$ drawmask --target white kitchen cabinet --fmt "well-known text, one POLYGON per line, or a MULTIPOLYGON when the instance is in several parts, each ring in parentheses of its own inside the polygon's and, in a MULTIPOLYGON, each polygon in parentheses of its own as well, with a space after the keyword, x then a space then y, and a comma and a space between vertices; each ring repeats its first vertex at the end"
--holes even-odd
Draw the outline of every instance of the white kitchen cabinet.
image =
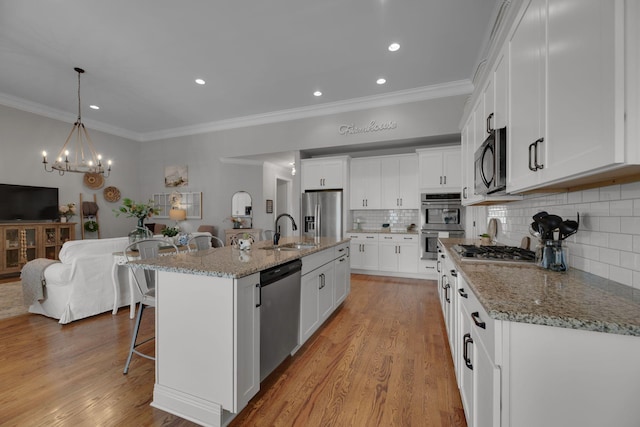
POLYGON ((563 11, 563 0, 530 0, 524 2, 508 40, 509 52, 509 105, 508 148, 509 164, 507 189, 510 193, 557 185, 619 166, 626 160, 638 161, 625 158, 624 123, 624 47, 623 2, 619 0, 611 1, 587 0, 575 3, 570 14, 563 11))
POLYGON ((260 389, 259 365, 260 343, 259 273, 236 279, 162 271, 158 271, 156 319, 156 372, 152 406, 176 414, 188 414, 203 425, 217 425, 222 423, 223 410, 237 414, 260 389))
POLYGON ((334 302, 335 278, 334 261, 319 268, 317 272, 318 280, 318 308, 320 324, 325 321, 333 311, 335 307, 334 302))
POLYGON ((351 268, 355 269, 370 270, 378 270, 379 259, 378 256, 378 234, 374 233, 350 233, 346 236, 351 239, 350 254, 351 264, 351 268))
MULTIPOLYGON (((419 209, 418 172, 418 158, 416 154, 410 155, 382 157, 381 159, 381 209, 419 209)), ((371 182, 367 185, 376 185, 371 182)))
POLYGON ((378 243, 379 249, 379 271, 385 271, 407 273, 417 273, 418 269, 419 251, 418 245, 419 239, 418 235, 398 234, 380 234, 378 243))
POLYGON ((335 289, 334 296, 335 306, 337 306, 345 300, 350 291, 350 265, 349 244, 343 244, 336 248, 335 254, 337 258, 334 262, 335 278, 335 289))
POLYGON ((357 209, 361 210, 372 209, 381 209, 381 194, 380 190, 381 184, 381 158, 359 158, 352 160, 350 168, 350 209, 357 209))
POLYGON ((348 156, 340 156, 338 157, 306 159, 301 160, 302 187, 302 191, 311 190, 340 189, 346 188, 348 173, 348 156))
POLYGON ((301 296, 300 311, 299 345, 303 344, 322 324, 348 295, 350 291, 350 272, 348 243, 344 243, 331 249, 309 255, 302 258, 301 296))
POLYGON ((454 147, 423 149, 417 150, 419 162, 419 183, 420 191, 424 193, 460 192, 462 187, 461 156, 461 149, 459 145, 454 147))

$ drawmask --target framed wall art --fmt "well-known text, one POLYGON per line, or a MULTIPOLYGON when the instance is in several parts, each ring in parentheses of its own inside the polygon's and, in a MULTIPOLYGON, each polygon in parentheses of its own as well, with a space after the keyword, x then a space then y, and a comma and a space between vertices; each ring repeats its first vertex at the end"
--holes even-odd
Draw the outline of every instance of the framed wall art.
POLYGON ((181 166, 166 166, 164 175, 165 187, 180 187, 188 185, 188 168, 185 164, 181 166))
POLYGON ((267 199, 266 200, 266 213, 273 213, 273 200, 267 199))

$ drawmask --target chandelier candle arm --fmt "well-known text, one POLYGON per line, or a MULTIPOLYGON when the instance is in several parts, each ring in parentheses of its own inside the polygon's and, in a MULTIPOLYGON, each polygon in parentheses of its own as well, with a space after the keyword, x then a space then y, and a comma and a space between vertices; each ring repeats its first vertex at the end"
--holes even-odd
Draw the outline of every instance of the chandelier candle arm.
POLYGON ((107 160, 107 168, 105 168, 102 162, 102 156, 96 152, 91 139, 85 126, 82 122, 81 115, 80 77, 84 70, 77 67, 73 69, 78 73, 78 114, 77 119, 56 159, 52 165, 48 168, 47 154, 46 151, 42 151, 44 169, 48 172, 58 171, 61 176, 66 172, 83 173, 100 173, 107 177, 110 175, 112 162, 107 160), (69 143, 75 134, 75 154, 71 162, 69 158, 70 152, 68 148, 69 143))

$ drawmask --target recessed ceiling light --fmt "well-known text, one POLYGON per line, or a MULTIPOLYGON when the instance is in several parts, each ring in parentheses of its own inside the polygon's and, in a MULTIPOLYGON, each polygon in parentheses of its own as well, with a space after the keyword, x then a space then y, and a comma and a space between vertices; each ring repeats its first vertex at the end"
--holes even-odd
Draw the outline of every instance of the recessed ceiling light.
POLYGON ((394 42, 395 43, 390 44, 388 48, 389 51, 394 52, 398 50, 399 50, 400 46, 399 44, 394 42))
POLYGON ((322 92, 320 91, 316 91, 312 94, 317 97, 318 97, 322 96, 322 92))
POLYGON ((101 108, 99 106, 95 105, 91 105, 89 106, 91 109, 98 110, 101 108))
POLYGON ((195 79, 195 83, 196 83, 200 85, 204 85, 206 83, 203 79, 197 78, 199 79, 195 79))
POLYGON ((378 78, 376 82, 378 85, 382 85, 386 83, 386 79, 381 77, 382 78, 378 78))

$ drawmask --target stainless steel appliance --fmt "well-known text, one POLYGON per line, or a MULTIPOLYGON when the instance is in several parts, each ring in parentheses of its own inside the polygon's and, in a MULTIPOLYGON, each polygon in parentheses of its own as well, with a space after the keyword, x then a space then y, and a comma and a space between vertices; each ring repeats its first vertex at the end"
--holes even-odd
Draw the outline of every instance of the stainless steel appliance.
POLYGON ((302 232, 303 237, 311 238, 330 237, 341 239, 343 235, 343 194, 341 190, 332 190, 330 191, 308 191, 302 194, 301 208, 304 225, 302 232))
POLYGON ((475 160, 474 164, 475 174, 475 193, 482 195, 500 193, 504 193, 506 188, 506 163, 507 158, 506 147, 506 128, 496 129, 488 129, 489 135, 475 153, 475 160))
POLYGON ((440 194, 421 194, 421 218, 422 224, 420 233, 421 241, 421 259, 437 259, 437 242, 438 238, 442 233, 451 238, 464 238, 464 209, 461 203, 460 193, 444 193, 440 194))
POLYGON ((300 259, 260 272, 260 381, 267 377, 293 350, 298 343, 300 308, 301 276, 301 269, 302 263, 300 259))

